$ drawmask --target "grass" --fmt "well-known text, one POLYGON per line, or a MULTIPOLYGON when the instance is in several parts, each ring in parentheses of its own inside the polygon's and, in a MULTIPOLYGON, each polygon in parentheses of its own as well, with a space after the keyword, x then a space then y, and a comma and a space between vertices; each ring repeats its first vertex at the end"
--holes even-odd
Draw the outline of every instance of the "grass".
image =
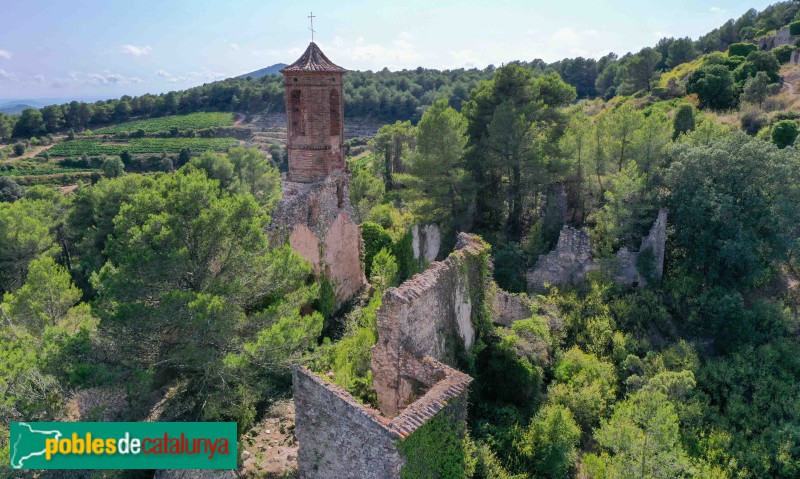
POLYGON ((147 133, 153 133, 170 130, 176 128, 181 131, 186 130, 194 130, 215 127, 230 126, 234 124, 233 113, 209 112, 197 113, 140 120, 123 123, 102 128, 94 131, 95 134, 116 134, 123 131, 130 132, 139 130, 143 130, 147 133))
POLYGON ((47 150, 50 156, 81 156, 118 155, 125 151, 136 154, 178 153, 184 147, 196 152, 205 151, 222 151, 237 144, 236 140, 229 138, 142 138, 125 141, 115 141, 111 143, 93 139, 84 139, 62 142, 47 150))

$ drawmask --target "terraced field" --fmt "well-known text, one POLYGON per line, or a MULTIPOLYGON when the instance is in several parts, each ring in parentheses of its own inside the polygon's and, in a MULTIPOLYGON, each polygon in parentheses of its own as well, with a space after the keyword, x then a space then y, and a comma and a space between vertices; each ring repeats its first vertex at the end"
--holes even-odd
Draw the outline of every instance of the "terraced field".
POLYGON ((215 127, 230 126, 234 124, 233 113, 211 112, 203 112, 184 115, 180 115, 140 120, 113 125, 95 130, 95 134, 116 134, 124 131, 129 132, 140 130, 144 130, 145 133, 153 133, 170 130, 176 128, 181 131, 186 130, 195 130, 215 127))
POLYGON ((88 155, 86 156, 118 155, 125 151, 134 154, 178 153, 182 148, 188 148, 194 152, 207 151, 223 151, 232 146, 238 144, 237 140, 229 138, 143 138, 124 141, 106 142, 94 139, 84 139, 62 142, 45 151, 52 157, 88 155))

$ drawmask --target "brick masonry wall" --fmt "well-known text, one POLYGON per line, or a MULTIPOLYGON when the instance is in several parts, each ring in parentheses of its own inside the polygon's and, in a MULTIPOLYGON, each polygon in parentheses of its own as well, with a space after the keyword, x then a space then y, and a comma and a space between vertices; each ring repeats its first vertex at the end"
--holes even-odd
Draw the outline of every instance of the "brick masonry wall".
POLYGON ((286 108, 287 114, 287 143, 289 170, 288 177, 290 181, 309 183, 322 180, 335 170, 346 170, 344 158, 344 109, 342 83, 343 73, 304 72, 285 75, 286 108), (335 132, 331 130, 332 114, 338 118, 338 127, 335 132), (299 112, 294 109, 293 96, 299 92, 299 112), (331 104, 332 97, 337 104, 331 104))

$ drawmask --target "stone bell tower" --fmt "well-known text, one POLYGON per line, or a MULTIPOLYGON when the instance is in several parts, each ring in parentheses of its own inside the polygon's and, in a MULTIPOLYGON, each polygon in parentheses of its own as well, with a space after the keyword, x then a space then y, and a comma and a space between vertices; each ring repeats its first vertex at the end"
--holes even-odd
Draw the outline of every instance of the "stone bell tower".
POLYGON ((293 250, 309 262, 315 275, 325 277, 332 284, 339 305, 355 295, 366 283, 361 257, 362 243, 359 226, 355 222, 349 198, 350 175, 345 162, 343 100, 342 80, 346 70, 332 63, 312 40, 304 53, 297 61, 283 69, 287 117, 287 145, 289 170, 282 180, 283 197, 276 206, 269 229, 272 241, 278 244, 289 243, 293 250))
POLYGON ((289 168, 288 181, 307 183, 323 180, 336 170, 345 171, 346 165, 344 159, 344 128, 342 80, 346 70, 332 63, 314 42, 311 42, 305 52, 297 61, 281 70, 284 76, 287 119, 287 143, 289 168))

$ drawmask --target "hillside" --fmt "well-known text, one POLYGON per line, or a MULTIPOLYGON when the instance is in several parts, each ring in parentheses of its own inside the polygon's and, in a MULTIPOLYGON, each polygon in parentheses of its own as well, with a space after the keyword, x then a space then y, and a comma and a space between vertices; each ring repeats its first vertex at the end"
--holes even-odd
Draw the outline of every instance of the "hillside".
POLYGON ((248 73, 240 75, 238 78, 245 78, 250 77, 256 79, 266 76, 277 75, 281 72, 279 71, 288 65, 281 62, 267 67, 248 73))

